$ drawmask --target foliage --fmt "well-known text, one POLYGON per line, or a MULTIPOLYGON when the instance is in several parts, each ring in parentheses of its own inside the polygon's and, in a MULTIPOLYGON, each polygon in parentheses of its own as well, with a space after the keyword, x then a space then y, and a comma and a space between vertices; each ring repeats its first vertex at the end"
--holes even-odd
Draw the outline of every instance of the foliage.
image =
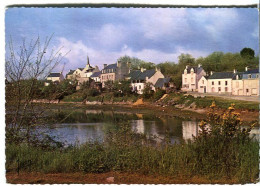
POLYGON ((148 69, 146 70, 153 69, 155 66, 155 64, 151 62, 147 62, 142 60, 135 57, 131 57, 126 55, 124 56, 119 58, 118 60, 124 62, 131 62, 131 69, 136 70, 139 68, 143 68, 148 69))
POLYGON ((109 80, 105 82, 105 89, 109 91, 107 92, 112 92, 114 89, 114 82, 111 80, 109 80))
POLYGON ((154 92, 152 89, 152 84, 150 83, 146 83, 144 88, 143 91, 143 95, 142 93, 143 98, 148 99, 152 97, 154 92))
POLYGON ((156 91, 153 96, 153 97, 155 100, 159 100, 166 92, 165 90, 160 89, 156 90, 156 91))
MULTIPOLYGON (((208 115, 208 119, 205 121, 201 121, 199 125, 200 131, 198 136, 194 138, 194 142, 190 144, 190 146, 194 154, 195 161, 197 162, 194 169, 201 174, 207 174, 212 172, 217 172, 223 176, 230 178, 238 175, 234 174, 234 170, 239 169, 244 169, 243 165, 244 161, 242 157, 248 155, 248 152, 244 151, 246 146, 250 146, 253 142, 251 138, 249 137, 249 133, 254 125, 253 123, 249 129, 241 128, 241 124, 240 115, 236 113, 234 108, 234 104, 231 104, 227 111, 221 114, 216 113, 215 110, 216 105, 214 101, 211 106, 208 115)), ((252 175, 245 170, 244 170, 243 174, 237 173, 241 176, 249 180, 256 175, 252 175)), ((248 159, 246 162, 251 164, 253 160, 248 159)))
POLYGON ((240 52, 241 57, 244 58, 253 59, 255 57, 255 53, 253 49, 249 48, 243 48, 240 52))
POLYGON ((128 80, 125 80, 121 81, 116 81, 114 85, 114 95, 115 97, 126 96, 130 95, 132 93, 131 82, 128 80))
POLYGON ((41 96, 40 87, 44 85, 38 79, 45 79, 46 77, 53 69, 62 60, 63 56, 60 52, 61 49, 55 50, 48 49, 51 38, 46 38, 45 42, 42 44, 39 37, 35 40, 33 40, 29 43, 24 40, 19 49, 14 48, 11 38, 6 47, 7 47, 5 66, 6 94, 6 109, 7 113, 14 113, 6 115, 6 141, 8 142, 21 143, 25 141, 28 143, 33 143, 35 133, 32 132, 34 127, 38 124, 42 123, 42 116, 44 113, 44 109, 40 111, 35 108, 33 101, 41 96))

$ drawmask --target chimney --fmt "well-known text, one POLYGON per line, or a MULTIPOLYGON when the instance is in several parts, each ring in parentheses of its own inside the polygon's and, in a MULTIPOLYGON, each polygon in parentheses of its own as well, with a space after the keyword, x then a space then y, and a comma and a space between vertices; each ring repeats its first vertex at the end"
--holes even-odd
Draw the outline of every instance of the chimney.
POLYGON ((141 72, 144 72, 146 69, 142 67, 141 68, 141 72))
POLYGON ((246 65, 245 70, 246 71, 248 71, 248 67, 246 65))
POLYGON ((160 68, 157 67, 155 68, 156 72, 161 70, 160 69, 160 68))
POLYGON ((121 65, 121 61, 118 60, 117 63, 117 67, 120 67, 121 65))
POLYGON ((213 75, 213 71, 210 71, 210 75, 213 75))
POLYGON ((104 64, 104 68, 108 67, 107 66, 107 64, 104 64))
POLYGON ((234 74, 237 72, 235 68, 233 71, 234 74))

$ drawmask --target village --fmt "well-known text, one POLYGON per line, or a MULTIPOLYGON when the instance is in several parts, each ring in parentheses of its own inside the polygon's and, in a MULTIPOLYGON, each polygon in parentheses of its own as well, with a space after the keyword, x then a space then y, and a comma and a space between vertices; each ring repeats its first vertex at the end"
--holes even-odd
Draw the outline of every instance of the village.
MULTIPOLYGON (((159 68, 150 69, 148 70, 144 68, 134 69, 131 68, 131 62, 122 62, 118 60, 116 63, 110 64, 104 64, 102 71, 96 66, 91 66, 89 59, 87 56, 87 65, 83 68, 78 68, 75 70, 69 70, 64 79, 63 73, 61 72, 50 73, 47 77, 45 84, 47 87, 51 81, 52 82, 57 84, 61 82, 65 79, 77 82, 77 91, 84 82, 94 81, 94 88, 101 89, 106 87, 106 83, 111 82, 127 80, 130 82, 132 92, 139 94, 143 94, 146 84, 155 92, 160 89, 166 91, 166 93, 177 91, 176 90, 175 82, 171 78, 164 75, 159 68)), ((197 66, 191 66, 187 65, 182 74, 182 82, 181 91, 184 92, 217 95, 248 96, 259 96, 259 69, 251 69, 246 66, 244 72, 239 72, 235 69, 231 72, 210 72, 208 75, 200 64, 197 66)))

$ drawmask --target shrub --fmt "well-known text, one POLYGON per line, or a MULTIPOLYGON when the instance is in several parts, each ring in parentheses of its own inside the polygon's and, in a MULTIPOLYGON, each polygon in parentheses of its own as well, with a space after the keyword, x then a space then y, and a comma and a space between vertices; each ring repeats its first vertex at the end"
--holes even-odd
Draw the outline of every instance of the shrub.
POLYGON ((159 100, 166 92, 165 90, 159 89, 154 93, 153 97, 155 100, 159 100))

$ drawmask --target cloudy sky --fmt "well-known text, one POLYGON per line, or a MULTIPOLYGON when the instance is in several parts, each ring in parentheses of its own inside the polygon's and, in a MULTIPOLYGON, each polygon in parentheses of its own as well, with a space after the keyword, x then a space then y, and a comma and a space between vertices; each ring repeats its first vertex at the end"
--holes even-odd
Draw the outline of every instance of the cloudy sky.
MULTIPOLYGON (((120 56, 128 55, 132 57, 137 57, 144 60, 156 63, 171 61, 177 62, 178 56, 182 53, 188 53, 195 57, 205 56, 215 51, 232 52, 239 52, 242 48, 247 47, 254 49, 257 55, 259 50, 258 42, 258 13, 257 9, 249 8, 10 8, 6 10, 5 25, 6 43, 10 35, 17 47, 25 37, 28 40, 36 38, 39 34, 42 40, 54 33, 52 41, 51 47, 56 48, 63 47, 63 52, 70 51, 64 60, 66 64, 65 71, 79 67, 84 67, 89 56, 91 64, 101 66, 105 63, 115 63, 120 56)), ((62 66, 58 66, 56 70, 59 71, 62 66)))

